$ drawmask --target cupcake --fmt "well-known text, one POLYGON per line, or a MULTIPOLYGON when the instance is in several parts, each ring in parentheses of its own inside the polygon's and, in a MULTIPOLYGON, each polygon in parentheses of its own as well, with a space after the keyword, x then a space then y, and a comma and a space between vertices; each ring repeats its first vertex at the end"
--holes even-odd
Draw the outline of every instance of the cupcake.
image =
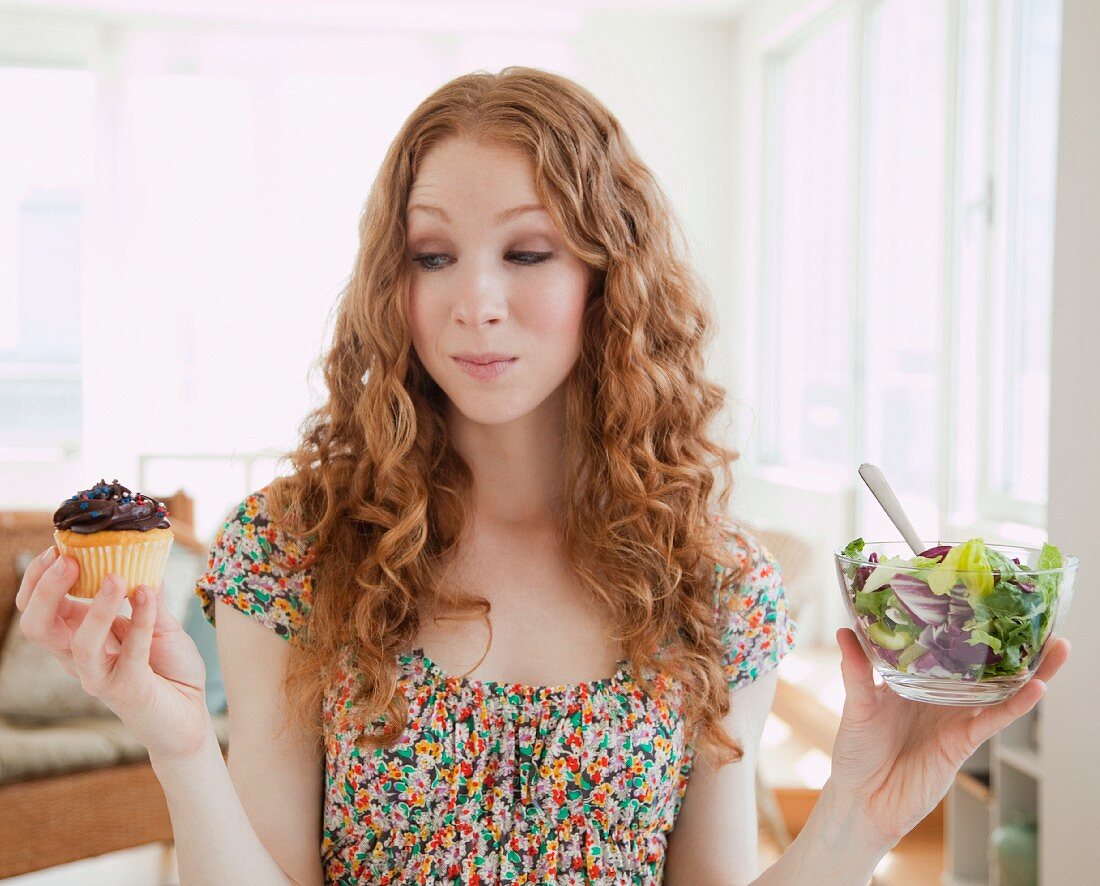
POLYGON ((72 597, 94 598, 108 572, 123 577, 127 596, 140 584, 156 589, 162 580, 173 537, 166 506, 156 500, 140 493, 134 494, 116 480, 110 484, 103 480, 97 486, 79 492, 63 503, 53 516, 55 541, 60 554, 72 556, 80 566, 79 582, 68 592, 72 597))

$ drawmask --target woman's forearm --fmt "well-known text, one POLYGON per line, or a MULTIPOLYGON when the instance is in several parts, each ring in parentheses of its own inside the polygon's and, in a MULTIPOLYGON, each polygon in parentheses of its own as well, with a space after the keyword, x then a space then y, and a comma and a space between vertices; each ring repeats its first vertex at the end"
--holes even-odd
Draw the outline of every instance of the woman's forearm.
POLYGON ((827 781, 805 825, 779 859, 748 886, 866 886, 878 864, 892 847, 884 843, 855 812, 850 805, 836 796, 827 781))
POLYGON ((173 831, 181 886, 223 886, 227 883, 253 883, 268 886, 294 886, 293 881, 281 870, 259 838, 245 811, 230 777, 211 721, 206 740, 200 753, 186 759, 159 760, 151 758, 152 767, 163 788, 168 805, 173 831))

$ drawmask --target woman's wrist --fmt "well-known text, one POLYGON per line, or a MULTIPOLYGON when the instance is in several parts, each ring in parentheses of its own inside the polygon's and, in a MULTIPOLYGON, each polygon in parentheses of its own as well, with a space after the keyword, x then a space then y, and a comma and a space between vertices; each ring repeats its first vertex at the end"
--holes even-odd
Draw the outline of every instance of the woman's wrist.
POLYGON ((192 753, 165 755, 151 752, 149 759, 154 772, 163 783, 166 779, 177 778, 187 778, 190 771, 207 767, 215 752, 221 757, 222 753, 212 719, 208 716, 203 741, 192 753))
POLYGON ((868 826, 865 815, 857 803, 845 797, 835 784, 826 782, 806 823, 777 861, 752 882, 752 886, 787 886, 791 884, 816 884, 820 886, 867 886, 876 868, 891 846, 868 826))
POLYGON ((879 830, 856 797, 848 795, 830 779, 824 785, 803 831, 809 830, 813 838, 836 853, 835 857, 847 860, 854 871, 866 871, 868 879, 881 860, 898 842, 879 830))

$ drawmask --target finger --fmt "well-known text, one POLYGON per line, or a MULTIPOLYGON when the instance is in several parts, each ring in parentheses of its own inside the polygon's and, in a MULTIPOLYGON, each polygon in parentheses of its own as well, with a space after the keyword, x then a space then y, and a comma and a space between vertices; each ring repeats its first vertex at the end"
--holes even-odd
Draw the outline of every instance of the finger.
MULTIPOLYGON (((163 604, 163 581, 158 586, 159 590, 152 589, 147 585, 142 585, 149 597, 149 601, 154 602, 153 612, 156 619, 154 623, 154 634, 174 626, 178 626, 178 621, 174 620, 163 604)), ((112 653, 120 651, 123 643, 133 623, 133 618, 120 614, 115 617, 110 634, 107 639, 107 651, 112 653)), ((133 593, 130 597, 132 612, 137 612, 136 586, 133 593)))
POLYGON ((841 665, 842 677, 847 697, 856 697, 874 687, 873 676, 873 667, 854 631, 849 628, 841 628, 835 634, 842 653, 841 665))
POLYGON ((56 560, 58 553, 57 547, 52 545, 37 556, 28 566, 25 571, 18 590, 15 603, 17 608, 20 612, 24 610, 36 584, 50 565, 56 560))
POLYGON ((152 638, 157 618, 159 604, 158 599, 161 595, 144 584, 135 589, 134 602, 134 612, 129 630, 123 642, 118 661, 118 667, 122 676, 129 674, 148 666, 152 638))
MULTIPOLYGON (((74 598, 67 595, 59 600, 55 630, 66 629, 64 646, 59 648, 69 655, 72 636, 82 623, 91 608, 93 598, 74 598)), ((129 619, 122 615, 115 616, 105 647, 109 653, 117 653, 125 635, 129 619)))
POLYGON ((109 574, 104 581, 80 627, 76 630, 71 643, 72 656, 80 672, 82 684, 86 691, 94 692, 105 683, 111 669, 105 648, 106 641, 125 596, 123 580, 117 575, 109 574))
POLYGON ((152 593, 156 607, 155 612, 154 635, 172 631, 182 630, 182 625, 168 609, 164 592, 163 580, 152 593))
POLYGON ((848 627, 842 627, 836 634, 836 641, 840 646, 840 653, 842 653, 842 664, 847 664, 849 675, 870 679, 873 671, 871 662, 860 643, 855 631, 848 627))
POLYGON ((63 621, 58 625, 59 605, 76 580, 79 570, 74 560, 66 556, 60 556, 44 571, 34 586, 20 619, 21 629, 29 639, 52 650, 67 649, 67 641, 71 636, 63 621))
POLYGON ((1051 643, 1050 647, 1042 659, 1038 669, 1032 679, 1039 679, 1046 683, 1056 674, 1068 658, 1071 650, 1070 641, 1064 638, 1059 638, 1051 643))
POLYGON ((976 749, 994 735, 1031 710, 1045 694, 1047 684, 1034 676, 1011 697, 1003 702, 986 707, 967 724, 967 740, 973 749, 976 749))

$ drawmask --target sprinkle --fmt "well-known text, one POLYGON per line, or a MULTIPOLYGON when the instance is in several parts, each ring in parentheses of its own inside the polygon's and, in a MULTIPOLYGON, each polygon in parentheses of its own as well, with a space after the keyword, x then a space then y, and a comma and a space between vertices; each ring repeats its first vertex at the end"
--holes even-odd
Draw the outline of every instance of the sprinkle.
POLYGON ((80 505, 81 510, 87 510, 89 506, 88 502, 82 502, 80 505))
POLYGON ((98 518, 100 516, 100 512, 96 511, 92 511, 90 515, 94 518, 98 518))

